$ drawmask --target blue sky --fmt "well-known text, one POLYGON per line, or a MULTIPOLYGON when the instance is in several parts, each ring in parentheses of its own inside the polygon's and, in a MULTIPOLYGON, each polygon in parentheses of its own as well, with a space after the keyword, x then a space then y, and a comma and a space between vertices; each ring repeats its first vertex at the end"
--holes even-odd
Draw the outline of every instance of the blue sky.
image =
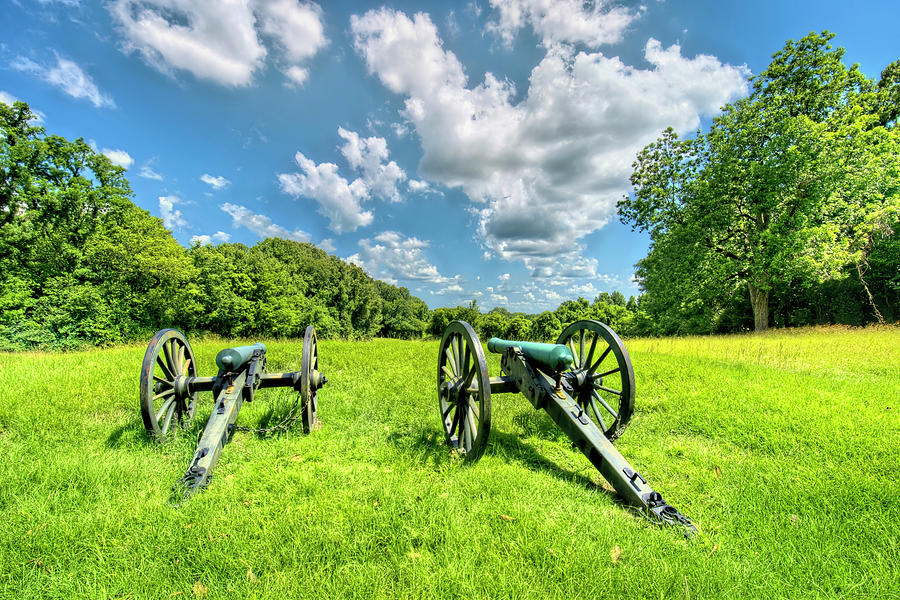
POLYGON ((647 253, 648 238, 617 222, 614 203, 629 191, 630 166, 636 152, 670 125, 685 135, 708 123, 721 105, 745 94, 749 74, 761 72, 785 41, 828 28, 869 78, 898 57, 896 1, 735 2, 715 1, 583 2, 579 0, 479 0, 472 2, 308 2, 297 0, 0 0, 0 101, 28 101, 50 133, 85 139, 127 170, 137 204, 160 218, 182 244, 240 242, 251 245, 270 234, 308 242, 360 265, 373 276, 408 288, 434 308, 476 300, 483 309, 500 306, 532 313, 555 308, 562 300, 616 290, 637 295, 632 266, 647 253))

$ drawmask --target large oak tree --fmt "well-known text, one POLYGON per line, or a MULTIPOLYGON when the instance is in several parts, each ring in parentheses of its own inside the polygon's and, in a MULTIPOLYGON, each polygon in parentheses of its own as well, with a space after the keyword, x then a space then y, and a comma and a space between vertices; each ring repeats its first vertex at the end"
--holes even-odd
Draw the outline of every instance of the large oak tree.
POLYGON ((620 219, 651 234, 652 244, 649 256, 638 263, 638 273, 650 306, 677 318, 700 314, 708 323, 716 321, 716 304, 709 300, 735 293, 748 293, 756 331, 768 328, 770 295, 778 284, 794 280, 818 283, 841 275, 847 265, 856 265, 862 283, 867 254, 875 237, 889 235, 900 205, 898 165, 900 140, 893 125, 897 115, 888 106, 896 92, 896 83, 883 77, 879 84, 865 78, 855 65, 848 67, 842 61, 844 50, 829 45, 833 33, 811 33, 797 42, 788 41, 764 72, 754 78, 752 94, 725 107, 706 133, 683 141, 670 129, 638 154, 631 179, 635 193, 619 202, 620 219))

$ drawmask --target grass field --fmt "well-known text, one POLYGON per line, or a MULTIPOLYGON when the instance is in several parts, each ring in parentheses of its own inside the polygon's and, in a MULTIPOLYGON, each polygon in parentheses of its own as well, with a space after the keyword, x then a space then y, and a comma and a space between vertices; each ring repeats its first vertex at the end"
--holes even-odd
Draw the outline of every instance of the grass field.
MULTIPOLYGON (((0 598, 434 598, 900 598, 900 328, 774 331, 765 335, 627 341, 637 379, 636 413, 617 447, 666 499, 701 526, 702 534, 686 540, 676 528, 658 528, 617 501, 585 458, 520 395, 494 395, 491 439, 482 461, 470 466, 451 456, 442 439, 435 386, 438 343, 377 340, 366 342, 320 341, 320 362, 330 382, 319 392, 321 428, 307 436, 296 430, 268 438, 240 432, 225 449, 210 487, 180 506, 170 505, 170 487, 184 473, 213 402, 204 393, 194 426, 164 447, 147 438, 138 411, 138 378, 144 345, 69 354, 0 354, 0 598)), ((294 396, 283 390, 263 390, 240 412, 240 425, 257 425, 286 413, 294 396)), ((300 342, 268 341, 269 371, 299 369, 300 342)), ((214 375, 213 357, 226 341, 192 341, 202 375, 214 375)), ((491 373, 499 376, 499 360, 489 354, 491 373)))

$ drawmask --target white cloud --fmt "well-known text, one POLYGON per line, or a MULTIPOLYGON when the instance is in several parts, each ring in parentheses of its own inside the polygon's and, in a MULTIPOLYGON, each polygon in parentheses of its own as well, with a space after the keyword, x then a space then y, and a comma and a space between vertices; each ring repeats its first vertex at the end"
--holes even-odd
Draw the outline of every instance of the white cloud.
POLYGON ((303 85, 308 78, 309 74, 308 69, 293 65, 285 70, 285 74, 288 78, 291 85, 303 85))
POLYGON ((499 281, 504 282, 509 281, 510 277, 510 273, 504 273, 500 275, 499 274, 498 279, 499 281))
POLYGON ((225 203, 219 206, 225 212, 232 216, 234 228, 242 227, 246 228, 261 238, 274 237, 308 243, 311 238, 309 234, 300 230, 291 231, 286 228, 272 222, 270 218, 264 215, 255 213, 243 206, 230 203, 225 203))
POLYGON ((335 252, 336 248, 333 238, 325 238, 320 241, 316 246, 322 250, 331 253, 335 252))
POLYGON ((386 140, 375 136, 362 138, 355 132, 339 127, 338 134, 345 142, 340 149, 346 161, 360 176, 351 182, 340 175, 338 166, 333 163, 317 164, 300 152, 296 153, 295 160, 300 169, 301 173, 277 174, 282 191, 296 197, 302 196, 316 200, 319 205, 319 213, 330 220, 329 228, 335 232, 354 231, 358 228, 370 224, 374 218, 372 212, 364 209, 360 203, 376 197, 395 203, 402 200, 397 185, 406 180, 406 174, 394 161, 390 161, 386 140))
POLYGON ((309 71, 299 65, 311 58, 329 42, 324 34, 321 9, 316 3, 300 3, 295 0, 256 0, 256 12, 258 19, 260 32, 272 39, 281 50, 284 58, 290 65, 284 70, 285 74, 293 84, 301 85, 308 79, 309 71))
POLYGON ((496 20, 489 23, 487 29, 497 34, 507 46, 511 45, 519 30, 527 24, 542 38, 545 47, 555 43, 581 43, 592 48, 621 41, 628 26, 641 15, 642 10, 632 11, 622 6, 614 6, 607 0, 596 0, 587 3, 582 0, 490 0, 490 4, 499 14, 496 20))
POLYGON ((165 178, 153 169, 153 165, 156 161, 156 157, 149 159, 139 168, 138 175, 144 178, 161 181, 165 178))
POLYGON ((218 231, 212 235, 195 235, 190 238, 191 245, 197 244, 202 245, 209 245, 214 242, 221 243, 229 241, 231 237, 228 233, 222 231, 218 231))
POLYGON ((429 182, 422 180, 414 180, 410 179, 407 184, 409 191, 414 193, 427 195, 428 194, 436 194, 442 196, 442 192, 434 188, 429 182))
POLYGON ((56 54, 57 65, 53 66, 42 65, 28 58, 19 56, 11 64, 12 68, 19 71, 31 73, 76 99, 87 99, 96 107, 115 107, 115 103, 111 97, 101 92, 91 78, 79 65, 56 54))
POLYGON ((358 228, 370 224, 373 219, 372 213, 361 208, 359 200, 367 194, 363 186, 352 186, 338 174, 338 166, 332 163, 317 164, 298 151, 295 156, 295 160, 303 173, 279 174, 278 178, 282 191, 293 196, 304 196, 316 200, 319 205, 319 213, 330 220, 329 228, 336 233, 347 231, 354 231, 358 228))
POLYGON ((163 222, 165 228, 173 231, 187 226, 188 222, 183 216, 181 211, 173 207, 182 202, 178 197, 170 195, 158 197, 159 209, 163 222))
POLYGON ((528 90, 517 103, 515 85, 488 73, 480 84, 471 86, 457 57, 443 48, 435 26, 425 13, 411 17, 388 8, 350 17, 354 44, 369 69, 390 90, 406 98, 402 116, 419 137, 424 153, 418 170, 433 181, 462 190, 472 202, 470 209, 476 217, 478 236, 490 255, 523 262, 535 276, 557 276, 564 272, 588 277, 596 273, 596 261, 583 259, 583 237, 603 227, 615 215, 616 203, 630 188, 628 178, 635 153, 670 125, 682 132, 698 127, 701 116, 714 114, 720 106, 746 90, 746 68, 722 64, 712 56, 683 57, 677 44, 666 48, 651 38, 645 46, 645 57, 651 68, 641 69, 600 53, 577 52, 564 44, 550 44, 543 59, 532 70, 528 90))
POLYGON ((231 181, 222 176, 214 176, 207 174, 203 174, 200 178, 201 181, 211 186, 214 190, 218 191, 227 188, 231 183, 231 181))
POLYGON ((339 127, 337 134, 347 142, 341 147, 341 152, 351 167, 362 173, 361 180, 371 195, 393 202, 398 202, 402 199, 396 186, 406 179, 406 173, 393 161, 388 161, 389 154, 385 138, 376 137, 361 138, 356 132, 346 130, 339 127))
POLYGON ((122 167, 128 169, 133 165, 134 159, 129 155, 127 151, 119 149, 111 149, 103 148, 102 153, 104 155, 114 164, 122 167))
POLYGON ((459 276, 447 277, 439 273, 437 267, 430 262, 425 253, 425 249, 429 246, 429 242, 413 237, 407 237, 400 233, 392 231, 385 231, 370 239, 359 240, 360 252, 345 259, 358 265, 374 277, 392 283, 403 281, 416 281, 442 285, 459 285, 459 276))
POLYGON ((225 86, 245 86, 252 83, 254 73, 263 67, 269 53, 260 36, 273 41, 287 63, 285 67, 293 80, 297 81, 300 62, 308 60, 327 43, 324 34, 321 9, 314 3, 301 3, 294 0, 259 0, 218 3, 189 0, 114 0, 107 5, 124 38, 123 47, 128 52, 138 52, 150 64, 168 75, 177 70, 185 70, 202 79, 206 79, 225 86))

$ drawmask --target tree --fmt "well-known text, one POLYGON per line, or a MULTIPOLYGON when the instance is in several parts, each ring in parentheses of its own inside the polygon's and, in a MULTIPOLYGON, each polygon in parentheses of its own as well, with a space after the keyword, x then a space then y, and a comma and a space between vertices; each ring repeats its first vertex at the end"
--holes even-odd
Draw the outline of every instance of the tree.
POLYGON ((562 325, 554 312, 546 311, 536 317, 532 324, 531 332, 532 338, 541 341, 555 341, 562 331, 562 325))
POLYGON ((705 327, 714 329, 730 294, 743 290, 749 295, 756 331, 768 328, 770 294, 778 285, 795 279, 810 284, 842 276, 844 267, 862 255, 870 237, 863 230, 879 198, 883 201, 875 230, 892 220, 897 174, 888 166, 898 147, 896 134, 880 124, 883 111, 876 99, 886 97, 853 66, 847 67, 842 63, 843 50, 830 47, 831 33, 811 33, 796 43, 788 41, 766 70, 754 79, 752 95, 725 107, 708 132, 683 141, 670 129, 638 154, 631 180, 635 193, 619 202, 620 219, 651 234, 651 252, 637 267, 647 297, 647 307, 684 315, 706 303, 705 327), (874 169, 880 177, 862 176, 874 169))
POLYGON ((123 341, 153 330, 161 319, 170 324, 188 323, 197 307, 192 265, 160 221, 134 205, 123 168, 114 165, 80 138, 73 141, 45 133, 43 128, 32 125, 34 116, 25 103, 15 102, 12 107, 0 103, 0 306, 0 335, 10 347, 32 346, 73 347, 85 344, 123 341))

